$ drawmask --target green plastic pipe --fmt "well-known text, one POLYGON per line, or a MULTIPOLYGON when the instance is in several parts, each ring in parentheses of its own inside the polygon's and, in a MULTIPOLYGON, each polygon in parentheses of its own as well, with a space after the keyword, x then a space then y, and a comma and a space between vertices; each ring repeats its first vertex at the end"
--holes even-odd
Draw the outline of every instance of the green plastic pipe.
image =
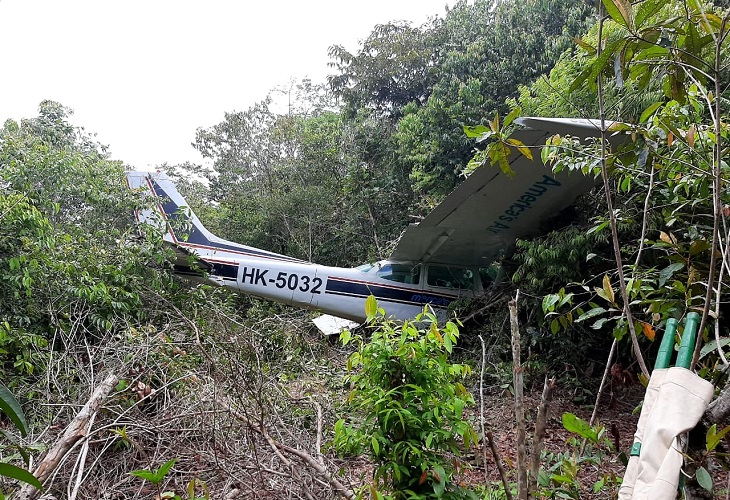
POLYGON ((683 333, 676 364, 676 367, 689 368, 693 354, 697 334, 697 330, 700 317, 698 313, 694 312, 688 314, 685 324, 684 333, 683 333))
POLYGON ((669 318, 666 323, 665 331, 661 342, 655 363, 654 369, 664 369, 669 367, 674 348, 676 331, 678 326, 678 321, 674 318, 669 318))

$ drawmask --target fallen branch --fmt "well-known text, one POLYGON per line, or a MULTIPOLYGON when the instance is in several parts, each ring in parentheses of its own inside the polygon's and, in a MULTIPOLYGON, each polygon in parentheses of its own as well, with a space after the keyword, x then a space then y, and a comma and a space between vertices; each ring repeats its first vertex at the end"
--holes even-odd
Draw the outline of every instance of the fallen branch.
POLYGON ((284 463, 291 466, 291 462, 282 456, 281 452, 285 452, 298 458, 304 462, 309 466, 331 486, 338 494, 347 499, 355 499, 354 493, 333 476, 329 474, 325 467, 309 454, 303 451, 288 446, 273 439, 263 427, 256 424, 244 414, 225 402, 220 401, 218 402, 230 411, 233 416, 242 422, 253 431, 265 438, 268 444, 284 463))
MULTIPOLYGON (((90 430, 90 425, 93 421, 93 417, 97 412, 110 393, 118 383, 119 376, 112 373, 96 388, 87 402, 66 428, 62 436, 44 456, 33 473, 42 484, 46 482, 66 455, 79 440, 87 436, 90 430)), ((41 492, 30 485, 24 485, 13 499, 20 500, 32 500, 38 498, 41 492)))

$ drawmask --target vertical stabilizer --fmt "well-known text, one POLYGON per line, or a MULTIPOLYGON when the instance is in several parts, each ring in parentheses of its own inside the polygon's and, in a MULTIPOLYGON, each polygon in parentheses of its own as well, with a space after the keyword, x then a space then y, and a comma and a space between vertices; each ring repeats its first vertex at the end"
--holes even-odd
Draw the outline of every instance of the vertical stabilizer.
POLYGON ((127 173, 127 181, 130 188, 144 190, 156 199, 152 208, 137 211, 136 215, 139 222, 154 226, 165 232, 164 240, 198 255, 202 258, 221 258, 234 259, 238 257, 254 257, 297 262, 300 260, 219 238, 206 229, 166 174, 161 172, 152 172, 132 171, 127 173))

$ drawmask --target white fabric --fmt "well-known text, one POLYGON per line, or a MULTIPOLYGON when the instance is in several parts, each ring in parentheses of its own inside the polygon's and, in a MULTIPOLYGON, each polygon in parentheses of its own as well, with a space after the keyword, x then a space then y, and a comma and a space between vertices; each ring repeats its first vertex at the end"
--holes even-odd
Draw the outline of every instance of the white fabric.
POLYGON ((674 367, 668 369, 659 389, 658 396, 653 404, 644 429, 642 446, 633 494, 630 498, 634 500, 672 500, 676 498, 680 471, 683 461, 683 456, 677 445, 677 436, 694 428, 702 416, 713 395, 713 385, 685 368, 674 367))
MULTIPOLYGON (((644 432, 647 422, 654 407, 655 402, 658 397, 660 388, 666 376, 668 369, 655 369, 652 373, 649 383, 647 387, 633 443, 641 443, 643 452, 644 432)), ((632 500, 636 480, 638 475, 640 456, 630 456, 621 486, 619 490, 618 500, 632 500)))

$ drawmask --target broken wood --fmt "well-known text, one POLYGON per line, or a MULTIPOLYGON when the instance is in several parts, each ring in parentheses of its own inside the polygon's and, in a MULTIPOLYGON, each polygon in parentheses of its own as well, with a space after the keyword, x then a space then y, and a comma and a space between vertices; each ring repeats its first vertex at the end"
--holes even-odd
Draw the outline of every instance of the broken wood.
MULTIPOLYGON (((118 375, 113 373, 108 375, 100 385, 96 388, 87 402, 66 428, 62 435, 45 455, 33 472, 42 485, 47 481, 67 454, 79 440, 87 436, 90 431, 90 424, 93 420, 93 416, 97 413, 100 407, 117 384, 119 379, 118 375)), ((33 500, 39 497, 41 492, 32 486, 26 484, 20 490, 17 495, 12 498, 15 500, 33 500)))
POLYGON ((270 436, 263 424, 259 425, 250 419, 242 412, 234 408, 230 403, 217 399, 217 402, 229 411, 236 418, 265 439, 274 452, 288 467, 292 467, 292 462, 282 455, 283 452, 296 457, 313 469, 315 473, 327 482, 339 496, 349 500, 355 498, 354 492, 348 488, 328 472, 324 465, 319 462, 307 452, 291 447, 277 441, 270 436))
POLYGON ((486 434, 487 441, 490 448, 503 484, 504 488, 505 496, 507 500, 514 500, 511 492, 510 484, 503 466, 499 452, 494 440, 492 432, 488 431, 486 434))
POLYGON ((557 385, 556 379, 546 377, 537 416, 533 438, 533 442, 530 471, 528 485, 529 496, 533 498, 538 498, 536 496, 541 457, 547 425, 547 418, 550 404, 557 385))

